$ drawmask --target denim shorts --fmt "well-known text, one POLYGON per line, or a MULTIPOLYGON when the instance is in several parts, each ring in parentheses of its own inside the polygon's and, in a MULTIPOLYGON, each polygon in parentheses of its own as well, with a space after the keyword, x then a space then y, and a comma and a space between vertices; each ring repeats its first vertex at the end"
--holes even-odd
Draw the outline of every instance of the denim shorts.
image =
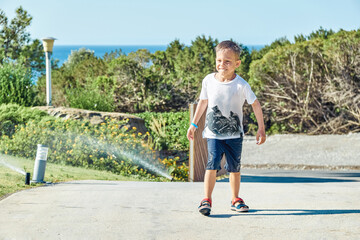
POLYGON ((229 172, 240 172, 241 165, 241 161, 242 145, 243 139, 241 136, 240 138, 219 140, 221 139, 207 139, 208 153, 208 160, 206 168, 208 170, 221 170, 221 159, 225 153, 226 159, 226 163, 224 167, 229 172))

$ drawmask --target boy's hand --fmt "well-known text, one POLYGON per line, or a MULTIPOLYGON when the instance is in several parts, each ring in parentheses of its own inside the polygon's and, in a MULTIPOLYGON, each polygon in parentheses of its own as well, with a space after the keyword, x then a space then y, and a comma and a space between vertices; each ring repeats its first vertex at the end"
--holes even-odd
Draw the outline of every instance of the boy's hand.
POLYGON ((264 130, 261 130, 259 129, 256 135, 256 142, 257 140, 256 144, 260 145, 264 143, 266 140, 266 135, 264 130))
POLYGON ((188 130, 187 133, 187 137, 189 141, 194 139, 194 133, 196 129, 195 127, 191 125, 188 130))
POLYGON ((266 140, 265 128, 263 119, 263 115, 259 101, 256 99, 252 105, 258 124, 258 131, 256 135, 256 140, 257 140, 256 144, 260 145, 264 143, 266 140))

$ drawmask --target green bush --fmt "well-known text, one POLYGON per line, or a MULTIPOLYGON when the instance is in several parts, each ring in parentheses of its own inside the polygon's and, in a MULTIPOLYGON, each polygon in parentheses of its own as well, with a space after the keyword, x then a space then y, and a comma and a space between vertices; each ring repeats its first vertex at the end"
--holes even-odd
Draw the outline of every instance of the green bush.
POLYGON ((91 89, 91 88, 80 89, 76 88, 77 89, 68 89, 66 92, 66 96, 69 106, 69 107, 76 108, 91 110, 100 111, 110 112, 114 111, 115 107, 114 103, 113 94, 111 93, 105 93, 96 88, 91 89))
POLYGON ((4 62, 0 67, 0 104, 12 103, 16 103, 23 106, 32 106, 34 103, 35 95, 34 86, 31 79, 31 70, 15 62, 4 62))
POLYGON ((145 177, 149 179, 160 179, 163 174, 169 174, 177 180, 187 180, 187 168, 185 164, 177 166, 176 162, 179 158, 163 159, 158 158, 158 153, 151 148, 148 143, 149 139, 149 134, 142 134, 135 129, 126 129, 127 121, 107 120, 107 122, 99 125, 93 125, 86 121, 66 120, 58 119, 50 116, 46 116, 39 119, 29 117, 21 123, 15 125, 12 121, 17 118, 9 118, 8 123, 12 124, 13 130, 11 135, 3 134, 0 138, 0 152, 16 156, 34 159, 36 155, 37 144, 44 144, 49 146, 49 150, 48 161, 50 162, 109 171, 125 176, 132 175, 141 178, 145 177), (170 164, 172 165, 170 170, 164 168, 170 164))
POLYGON ((359 71, 360 61, 358 57, 360 53, 360 30, 355 31, 340 31, 336 33, 322 34, 324 30, 312 35, 308 41, 299 41, 293 44, 288 44, 271 49, 260 59, 252 62, 249 75, 251 76, 249 82, 255 92, 262 103, 267 130, 273 133, 278 133, 337 134, 360 131, 359 123, 360 119, 359 113, 360 109, 359 103, 360 75, 359 71))
POLYGON ((35 109, 31 109, 26 107, 20 106, 17 104, 4 104, 0 105, 0 137, 1 135, 5 135, 12 136, 14 133, 16 124, 17 125, 24 124, 28 122, 30 120, 34 120, 38 121, 42 118, 49 115, 46 112, 35 109))
POLYGON ((161 113, 149 112, 134 114, 144 119, 146 128, 150 130, 150 135, 153 137, 154 145, 157 150, 169 150, 167 149, 176 150, 187 151, 189 148, 189 142, 186 135, 189 124, 189 111, 185 111, 181 112, 175 112, 161 113))
MULTIPOLYGON (((52 104, 55 106, 69 106, 67 91, 73 89, 79 89, 76 91, 80 92, 83 88, 85 90, 85 94, 90 94, 88 89, 92 89, 94 79, 105 74, 105 65, 103 60, 92 55, 86 55, 82 58, 78 56, 79 57, 71 57, 74 55, 78 55, 77 51, 73 51, 68 60, 69 62, 58 69, 52 69, 52 104)), ((46 78, 44 74, 36 81, 36 88, 38 93, 37 97, 37 101, 45 104, 46 94, 45 96, 46 88, 46 78)), ((105 91, 103 95, 107 94, 105 91)))
MULTIPOLYGON (((48 161, 51 162, 88 168, 92 168, 111 171, 123 175, 128 175, 133 174, 135 175, 154 177, 149 175, 147 170, 142 169, 132 162, 132 159, 124 153, 148 155, 150 151, 142 147, 140 139, 133 137, 133 131, 127 132, 123 129, 117 129, 109 135, 105 125, 95 126, 87 123, 69 120, 61 120, 50 117, 37 121, 30 121, 24 126, 16 126, 12 139, 7 136, 3 136, 1 140, 1 150, 7 154, 30 158, 35 158, 37 148, 37 144, 44 144, 49 146, 50 150, 48 161)), ((107 127, 113 128, 114 124, 110 121, 107 127)))

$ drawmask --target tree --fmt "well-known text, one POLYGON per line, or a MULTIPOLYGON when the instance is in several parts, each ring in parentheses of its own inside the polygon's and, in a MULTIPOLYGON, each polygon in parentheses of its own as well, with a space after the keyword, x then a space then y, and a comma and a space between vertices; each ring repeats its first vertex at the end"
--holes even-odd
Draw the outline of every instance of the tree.
POLYGON ((334 32, 334 31, 330 29, 331 30, 324 29, 321 27, 320 26, 319 30, 313 31, 310 35, 306 36, 302 34, 300 34, 294 37, 295 43, 299 42, 303 42, 308 40, 317 39, 315 38, 327 39, 336 32, 334 32))
POLYGON ((291 44, 289 40, 285 37, 283 37, 278 39, 277 39, 269 45, 267 45, 259 51, 255 50, 252 51, 251 54, 252 61, 260 59, 267 53, 271 50, 276 48, 285 46, 291 44))
MULTIPOLYGON (((53 98, 52 103, 56 106, 70 106, 69 100, 67 96, 68 89, 73 89, 77 88, 82 89, 86 89, 86 87, 89 83, 91 85, 93 80, 100 76, 105 74, 106 68, 104 61, 101 59, 96 57, 92 51, 84 49, 80 49, 72 52, 65 64, 58 69, 54 69, 52 72, 52 80, 53 98)), ((37 98, 40 103, 45 103, 45 96, 46 80, 45 76, 41 76, 38 80, 36 86, 38 90, 38 94, 37 98)))
POLYGON ((176 57, 174 64, 175 78, 172 82, 177 90, 177 94, 180 94, 181 97, 177 99, 178 102, 187 107, 189 103, 194 101, 199 94, 201 89, 201 82, 206 75, 210 73, 215 71, 215 46, 219 43, 215 38, 215 40, 210 37, 205 37, 204 35, 198 37, 193 41, 191 47, 185 47, 176 57))
POLYGON ((177 57, 180 53, 184 49, 185 45, 180 43, 179 39, 175 39, 174 41, 170 43, 165 52, 166 56, 169 59, 170 65, 171 63, 173 67, 175 61, 177 57))
POLYGON ((0 8, 0 28, 1 26, 0 35, 0 64, 2 64, 6 58, 7 59, 15 60, 27 67, 31 68, 34 71, 42 72, 45 68, 44 54, 43 53, 42 46, 40 41, 36 39, 31 42, 30 35, 26 30, 27 28, 31 24, 32 18, 28 13, 28 12, 21 7, 16 9, 16 14, 15 18, 10 21, 10 23, 4 12, 0 8))
POLYGON ((21 64, 14 62, 10 62, 4 61, 0 67, 0 104, 15 103, 24 106, 32 106, 34 103, 35 93, 33 84, 31 78, 31 74, 28 68, 25 67, 21 64))
POLYGON ((115 102, 117 106, 116 111, 123 112, 134 112, 144 110, 140 108, 142 104, 147 95, 148 90, 146 86, 148 82, 144 75, 144 69, 139 63, 125 55, 123 55, 118 58, 112 60, 108 65, 107 71, 106 75, 114 79, 115 89, 115 102))
POLYGON ((67 61, 63 64, 68 68, 72 68, 74 67, 82 61, 92 58, 96 58, 94 52, 94 51, 85 48, 81 48, 78 50, 72 50, 70 56, 69 54, 67 61))
POLYGON ((133 60, 137 62, 144 68, 150 67, 149 66, 151 62, 151 53, 146 49, 140 49, 135 52, 132 52, 128 54, 128 57, 133 60))
POLYGON ((253 61, 250 67, 250 83, 263 105, 266 121, 271 132, 320 134, 329 133, 334 134, 360 131, 360 70, 360 61, 358 57, 360 53, 360 31, 341 31, 328 37, 316 37, 306 41, 302 41, 273 49, 267 53, 259 60, 253 61))
POLYGON ((310 40, 318 38, 324 39, 328 39, 329 37, 335 33, 334 31, 330 29, 330 30, 325 29, 321 27, 319 28, 321 29, 312 32, 308 37, 307 35, 307 39, 310 40))
POLYGON ((236 73, 246 80, 250 79, 249 78, 248 74, 251 62, 252 61, 250 52, 249 51, 248 47, 247 47, 240 43, 235 43, 240 47, 241 51, 240 56, 241 63, 240 67, 236 70, 236 73))

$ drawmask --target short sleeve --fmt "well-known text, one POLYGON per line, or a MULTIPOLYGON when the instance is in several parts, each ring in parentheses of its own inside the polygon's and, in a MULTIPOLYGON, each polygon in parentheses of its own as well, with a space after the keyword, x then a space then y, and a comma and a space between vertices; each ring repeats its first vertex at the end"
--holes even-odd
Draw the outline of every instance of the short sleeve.
POLYGON ((209 78, 205 77, 202 82, 202 86, 200 96, 200 100, 207 99, 208 99, 207 90, 207 79, 209 78))
POLYGON ((244 89, 244 93, 246 100, 250 105, 254 103, 257 98, 256 97, 256 96, 252 90, 249 84, 246 84, 244 89))

